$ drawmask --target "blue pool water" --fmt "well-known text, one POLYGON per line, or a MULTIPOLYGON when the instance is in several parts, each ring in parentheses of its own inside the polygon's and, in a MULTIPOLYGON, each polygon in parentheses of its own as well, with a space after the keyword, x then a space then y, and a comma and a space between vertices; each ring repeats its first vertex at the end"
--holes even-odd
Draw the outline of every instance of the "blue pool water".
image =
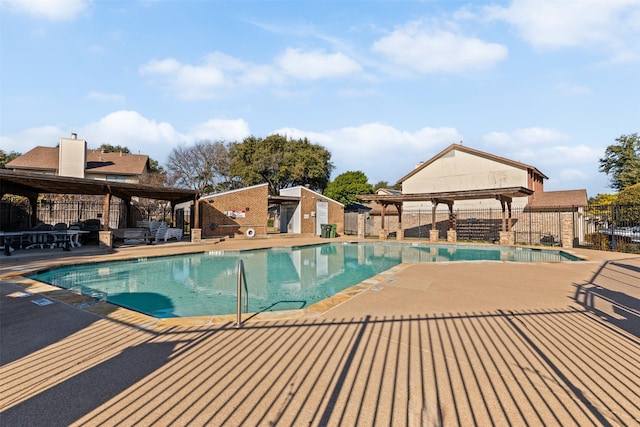
POLYGON ((28 276, 33 279, 100 298, 105 298, 110 302, 159 318, 230 314, 236 312, 237 272, 238 260, 243 259, 249 298, 248 312, 300 309, 319 301, 403 262, 412 263, 460 261, 560 262, 578 260, 568 254, 558 251, 489 246, 456 246, 386 243, 331 243, 314 246, 243 251, 224 251, 67 266, 49 270, 28 276))

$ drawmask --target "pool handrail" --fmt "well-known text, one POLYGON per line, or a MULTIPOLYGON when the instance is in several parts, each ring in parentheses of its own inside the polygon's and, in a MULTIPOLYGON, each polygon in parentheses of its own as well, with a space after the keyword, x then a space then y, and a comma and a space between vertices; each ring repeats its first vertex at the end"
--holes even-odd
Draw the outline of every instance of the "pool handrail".
POLYGON ((242 293, 242 284, 244 281, 245 297, 245 312, 249 311, 248 310, 248 291, 245 271, 244 266, 242 259, 238 260, 237 273, 237 311, 236 322, 234 326, 239 329, 242 325, 241 318, 242 307, 241 309, 242 293))

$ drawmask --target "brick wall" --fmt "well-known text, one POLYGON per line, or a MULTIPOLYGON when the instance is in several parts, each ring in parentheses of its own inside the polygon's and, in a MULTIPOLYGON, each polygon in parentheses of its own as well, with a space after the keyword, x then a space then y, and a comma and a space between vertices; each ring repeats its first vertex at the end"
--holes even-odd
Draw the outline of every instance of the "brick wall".
POLYGON ((237 236, 244 235, 247 229, 251 228, 255 230, 256 235, 265 235, 268 216, 268 188, 267 184, 225 193, 200 201, 200 209, 202 232, 204 238, 223 236, 237 236), (228 215, 229 211, 236 211, 240 214, 234 218, 228 215))
POLYGON ((315 234, 315 224, 316 218, 311 216, 311 211, 316 212, 316 202, 319 200, 323 200, 328 201, 328 223, 337 225, 336 232, 341 235, 344 231, 344 207, 339 203, 322 196, 312 191, 303 188, 301 192, 302 196, 300 201, 300 205, 302 213, 301 226, 301 234, 315 234))

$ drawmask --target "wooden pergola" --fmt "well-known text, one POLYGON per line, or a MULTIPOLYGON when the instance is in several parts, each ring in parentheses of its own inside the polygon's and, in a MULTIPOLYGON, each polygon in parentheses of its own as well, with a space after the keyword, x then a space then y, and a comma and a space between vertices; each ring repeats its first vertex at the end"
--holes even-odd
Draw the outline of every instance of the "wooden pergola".
MULTIPOLYGON (((534 191, 524 187, 508 187, 506 188, 500 188, 444 192, 424 193, 402 194, 387 194, 383 195, 375 194, 357 196, 359 200, 376 202, 382 206, 381 213, 383 231, 384 233, 384 220, 385 210, 387 206, 391 205, 395 206, 398 211, 398 221, 399 239, 403 233, 402 222, 403 202, 422 202, 427 201, 432 203, 432 230, 436 230, 436 212, 438 204, 446 204, 449 210, 450 218, 452 218, 454 202, 464 200, 496 199, 500 201, 502 209, 502 231, 511 231, 511 206, 513 198, 530 196, 534 191)), ((452 228, 451 222, 449 227, 452 228)))
POLYGON ((139 197, 167 201, 171 203, 173 213, 173 207, 178 204, 190 201, 194 201, 194 221, 193 228, 199 228, 198 200, 199 194, 194 190, 183 189, 168 187, 163 187, 141 184, 127 183, 39 174, 0 169, 0 198, 6 194, 12 194, 26 197, 29 201, 32 211, 31 226, 35 225, 35 213, 37 209, 37 199, 40 194, 69 194, 98 195, 104 197, 103 218, 103 229, 108 231, 110 203, 113 196, 120 198, 129 206, 133 197, 139 197))

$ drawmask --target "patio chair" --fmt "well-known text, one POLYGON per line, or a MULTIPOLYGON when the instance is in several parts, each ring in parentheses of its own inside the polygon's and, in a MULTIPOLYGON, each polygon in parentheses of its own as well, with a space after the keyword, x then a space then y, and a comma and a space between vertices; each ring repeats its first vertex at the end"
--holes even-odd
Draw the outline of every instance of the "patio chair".
POLYGON ((52 231, 55 231, 50 236, 49 242, 50 248, 61 247, 65 246, 66 243, 69 242, 69 235, 65 232, 67 232, 67 223, 56 223, 53 227, 52 231), (58 231, 60 233, 54 233, 58 231))

